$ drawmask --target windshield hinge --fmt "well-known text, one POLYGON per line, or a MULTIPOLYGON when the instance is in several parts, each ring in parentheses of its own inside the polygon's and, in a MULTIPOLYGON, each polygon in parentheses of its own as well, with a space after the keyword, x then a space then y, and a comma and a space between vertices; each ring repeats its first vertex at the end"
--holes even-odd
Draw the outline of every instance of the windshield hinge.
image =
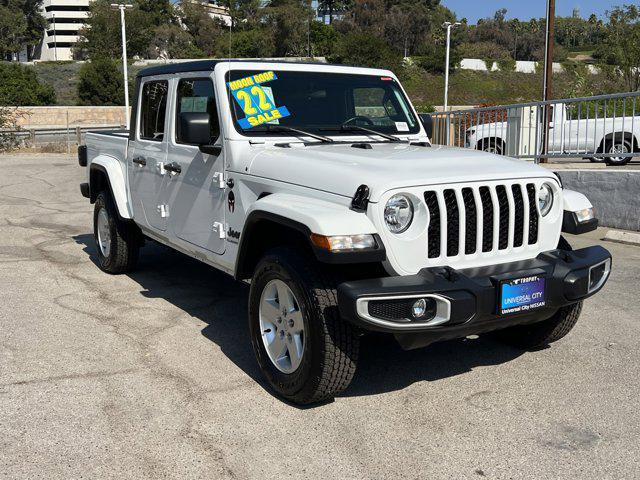
POLYGON ((223 172, 215 172, 213 176, 213 184, 217 184, 218 188, 222 189, 226 188, 226 185, 224 176, 223 172))

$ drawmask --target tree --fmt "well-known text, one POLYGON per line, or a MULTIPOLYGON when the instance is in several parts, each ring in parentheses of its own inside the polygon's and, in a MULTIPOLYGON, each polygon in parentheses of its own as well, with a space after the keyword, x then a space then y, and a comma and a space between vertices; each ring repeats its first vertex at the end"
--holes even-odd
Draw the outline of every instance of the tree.
MULTIPOLYGON (((127 11, 126 16, 127 52, 129 57, 137 56, 147 58, 154 49, 150 49, 153 40, 158 34, 157 28, 161 26, 176 23, 177 19, 173 6, 169 0, 138 0, 133 2, 134 8, 127 11)), ((111 0, 97 0, 91 4, 86 26, 80 33, 82 41, 75 47, 78 52, 91 58, 103 57, 108 58, 114 58, 120 55, 121 49, 121 38, 119 13, 110 7, 111 0)), ((183 37, 173 36, 177 41, 184 41, 183 37)))
POLYGON ((310 31, 310 27, 312 16, 312 12, 308 5, 305 5, 298 0, 272 0, 265 9, 265 23, 271 34, 272 38, 277 40, 274 44, 275 49, 274 54, 279 57, 290 56, 307 56, 309 52, 310 31))
POLYGON ((56 100, 55 92, 51 86, 41 83, 38 79, 35 71, 31 68, 15 63, 0 63, 0 106, 35 106, 55 104, 56 100))
POLYGON ((192 36, 180 26, 171 24, 157 26, 153 31, 154 34, 148 50, 148 56, 152 58, 199 58, 204 56, 202 51, 194 44, 194 40, 192 36))
POLYGON ((606 63, 617 66, 622 73, 627 88, 631 91, 638 91, 640 87, 640 10, 634 5, 626 5, 622 7, 617 7, 608 13, 609 23, 605 39, 596 52, 595 56, 606 63))
POLYGON ((321 56, 326 57, 334 53, 335 48, 338 38, 338 34, 332 25, 328 25, 323 22, 312 21, 310 27, 311 56, 321 56))
MULTIPOLYGON (((222 45, 225 44, 228 51, 228 28, 221 19, 211 17, 207 12, 203 4, 196 2, 184 2, 181 6, 181 22, 193 38, 194 46, 206 57, 211 57, 222 51, 222 45)), ((228 56, 228 52, 223 55, 228 56)))
POLYGON ((21 50, 26 47, 30 57, 33 47, 40 41, 45 25, 45 21, 40 12, 40 7, 43 0, 0 0, 0 58, 4 57, 11 60, 11 55, 21 50))
POLYGON ((78 92, 79 104, 96 106, 109 105, 124 105, 124 90, 122 72, 119 67, 119 62, 110 58, 102 57, 98 57, 89 62, 84 64, 80 70, 79 75, 78 92))
POLYGON ((401 58, 399 54, 390 49, 385 40, 375 36, 362 33, 349 33, 340 37, 335 49, 335 54, 330 57, 330 61, 340 63, 358 66, 390 69, 394 70, 399 69, 401 62, 401 58))

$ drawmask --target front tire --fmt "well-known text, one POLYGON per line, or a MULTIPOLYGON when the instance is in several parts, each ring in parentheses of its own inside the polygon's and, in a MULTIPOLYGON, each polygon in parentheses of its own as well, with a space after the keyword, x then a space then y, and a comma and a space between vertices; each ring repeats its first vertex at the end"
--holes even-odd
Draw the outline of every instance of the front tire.
POLYGON ((121 220, 118 216, 117 210, 112 198, 108 192, 103 191, 98 194, 94 207, 94 238, 96 243, 99 267, 107 273, 116 274, 124 273, 134 269, 138 260, 141 236, 138 228, 133 222, 121 220))
POLYGON ((295 250, 283 249, 272 250, 258 263, 252 280, 249 297, 249 324, 252 343, 257 362, 272 389, 279 395, 297 404, 311 404, 331 399, 348 387, 355 373, 358 356, 359 340, 351 325, 340 319, 337 306, 336 284, 314 259, 310 258, 295 250))
POLYGON ((558 341, 570 332, 578 321, 582 308, 583 302, 581 301, 574 304, 560 308, 551 318, 537 323, 512 327, 498 332, 498 338, 504 342, 518 348, 527 350, 543 348, 554 342, 558 341))

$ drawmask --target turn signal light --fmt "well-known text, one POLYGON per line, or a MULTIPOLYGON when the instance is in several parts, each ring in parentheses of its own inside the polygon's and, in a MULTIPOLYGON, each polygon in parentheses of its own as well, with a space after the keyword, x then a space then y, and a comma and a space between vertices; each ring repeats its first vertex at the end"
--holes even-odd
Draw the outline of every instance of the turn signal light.
POLYGON ((375 249, 377 245, 374 236, 370 234, 349 235, 327 236, 316 234, 311 234, 311 240, 314 245, 319 248, 333 252, 340 252, 362 250, 371 249, 375 249))

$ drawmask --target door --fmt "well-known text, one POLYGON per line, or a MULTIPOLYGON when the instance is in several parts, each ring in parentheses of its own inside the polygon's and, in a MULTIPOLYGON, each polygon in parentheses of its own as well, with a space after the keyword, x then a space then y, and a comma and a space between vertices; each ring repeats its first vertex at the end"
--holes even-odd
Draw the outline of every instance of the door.
POLYGON ((209 112, 211 137, 211 144, 220 143, 220 126, 213 81, 209 75, 200 77, 184 77, 177 80, 173 114, 175 127, 169 145, 168 160, 180 166, 180 174, 170 174, 167 190, 170 208, 172 212, 170 222, 172 233, 181 239, 205 250, 219 254, 225 252, 225 222, 226 188, 224 174, 224 152, 216 156, 200 152, 198 146, 187 144, 182 137, 180 129, 180 114, 191 112, 209 112))
POLYGON ((132 126, 136 131, 135 141, 131 145, 128 157, 129 180, 134 216, 138 222, 153 229, 164 231, 167 227, 167 222, 169 214, 168 205, 162 202, 162 192, 166 177, 165 165, 167 155, 166 120, 167 98, 169 91, 169 84, 167 80, 148 80, 143 83, 139 91, 137 125, 132 126))

